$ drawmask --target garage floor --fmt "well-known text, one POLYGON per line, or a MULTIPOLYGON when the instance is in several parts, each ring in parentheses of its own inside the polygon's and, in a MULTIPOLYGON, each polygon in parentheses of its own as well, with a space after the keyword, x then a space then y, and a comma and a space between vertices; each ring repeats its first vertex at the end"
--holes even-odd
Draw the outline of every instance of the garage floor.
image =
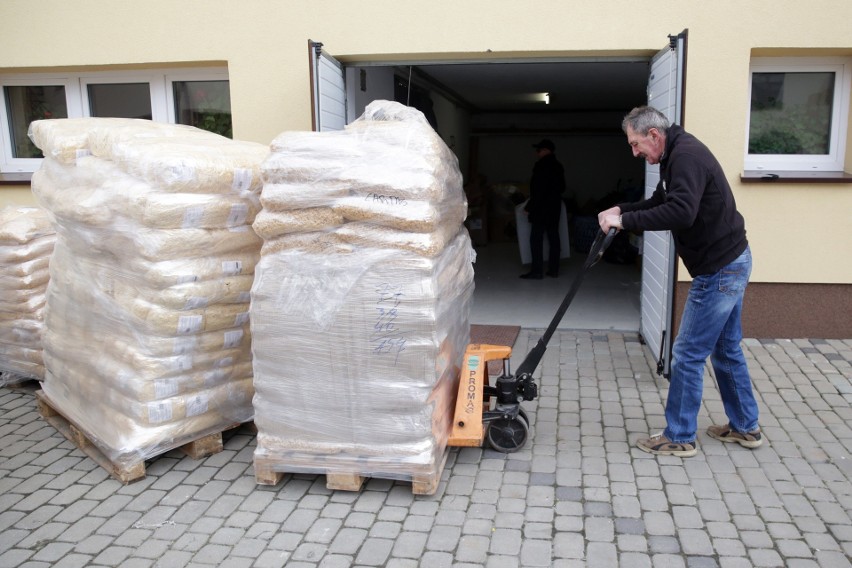
MULTIPOLYGON (((471 318, 471 324, 518 325, 523 328, 543 329, 548 326, 587 258, 587 254, 571 250, 571 258, 563 259, 559 278, 546 278, 542 280, 523 280, 518 275, 529 271, 529 265, 521 265, 518 243, 491 243, 476 248, 477 259, 474 265, 476 287, 471 318)), ((591 330, 605 330, 637 332, 639 328, 641 271, 638 265, 618 265, 601 261, 586 273, 583 283, 560 324, 558 329, 591 330)))

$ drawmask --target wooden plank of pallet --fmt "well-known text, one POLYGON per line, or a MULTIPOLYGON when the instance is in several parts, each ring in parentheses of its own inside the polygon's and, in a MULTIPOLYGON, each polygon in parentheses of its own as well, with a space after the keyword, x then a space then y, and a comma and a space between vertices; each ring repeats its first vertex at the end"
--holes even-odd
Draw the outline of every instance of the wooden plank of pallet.
POLYGON ((334 473, 330 472, 326 474, 326 487, 333 490, 354 491, 360 491, 366 477, 364 477, 355 473, 334 473))
MULTIPOLYGON (((81 451, 106 470, 113 477, 125 485, 146 477, 145 460, 135 459, 114 461, 104 454, 102 450, 92 442, 85 432, 77 425, 61 413, 51 402, 44 391, 38 390, 35 394, 38 412, 50 424, 81 451)), ((222 431, 197 438, 177 448, 192 459, 200 459, 223 451, 222 431)), ((228 425, 223 430, 239 427, 240 423, 228 425)), ((164 449, 161 455, 171 450, 164 449)))
MULTIPOLYGON (((327 471, 324 475, 326 476, 326 487, 331 490, 352 491, 360 491, 364 484, 371 476, 360 473, 350 472, 327 471)), ((412 493, 416 495, 432 495, 436 493, 449 453, 449 448, 446 448, 443 455, 437 471, 429 474, 413 474, 412 479, 412 493)), ((272 459, 255 457, 254 462, 255 477, 258 484, 274 486, 281 482, 286 473, 281 471, 282 467, 280 463, 272 459)), ((382 478, 378 474, 375 478, 382 478)))
POLYGON ((127 484, 145 477, 145 466, 144 461, 129 463, 116 463, 109 459, 98 447, 91 443, 88 437, 74 424, 65 417, 52 405, 44 392, 40 390, 35 393, 38 412, 42 417, 67 439, 73 443, 76 447, 108 472, 113 477, 123 483, 127 484))
POLYGON ((436 472, 429 475, 419 476, 415 476, 412 480, 412 493, 416 495, 434 495, 436 492, 449 455, 449 447, 444 452, 441 462, 436 472))
POLYGON ((253 465, 255 472, 256 484, 263 485, 276 486, 283 478, 285 473, 273 469, 275 464, 272 461, 255 457, 254 460, 253 465))

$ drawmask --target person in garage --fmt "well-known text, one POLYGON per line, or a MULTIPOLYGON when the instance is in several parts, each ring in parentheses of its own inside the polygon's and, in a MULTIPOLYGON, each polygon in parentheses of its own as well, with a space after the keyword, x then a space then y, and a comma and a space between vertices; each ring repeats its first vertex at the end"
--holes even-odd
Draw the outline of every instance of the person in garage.
POLYGON ((545 234, 549 244, 547 276, 558 277, 561 254, 559 227, 562 203, 562 194, 566 187, 564 167, 556 158, 554 142, 546 138, 534 145, 538 158, 534 166, 530 184, 530 197, 525 207, 530 225, 530 244, 532 261, 530 271, 519 277, 525 279, 542 279, 544 274, 543 247, 545 234))
POLYGON ((642 201, 622 204, 600 212, 598 218, 601 229, 606 232, 610 229, 640 231, 670 230, 674 238, 676 251, 693 278, 672 352, 671 378, 665 412, 667 426, 661 433, 636 441, 639 449, 653 454, 689 457, 697 453, 697 420, 702 397, 705 360, 710 357, 729 424, 709 426, 707 432, 710 437, 750 448, 759 447, 763 440, 758 424, 758 409, 748 368, 740 343, 742 338, 741 316, 744 292, 750 276, 752 261, 743 218, 737 209, 733 194, 719 163, 706 146, 678 125, 671 125, 665 115, 650 106, 634 108, 623 120, 622 126, 634 156, 660 166, 660 180, 652 196, 642 201))

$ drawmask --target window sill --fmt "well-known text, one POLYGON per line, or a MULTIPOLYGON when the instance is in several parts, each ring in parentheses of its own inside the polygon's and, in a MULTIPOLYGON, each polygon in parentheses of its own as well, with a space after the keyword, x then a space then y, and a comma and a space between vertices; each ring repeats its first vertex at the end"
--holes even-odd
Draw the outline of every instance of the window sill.
POLYGON ((746 183, 763 183, 767 182, 788 183, 852 183, 852 174, 840 171, 836 172, 830 171, 789 171, 755 170, 747 170, 742 173, 740 177, 741 182, 746 183))
POLYGON ((0 186, 7 185, 31 185, 32 173, 27 172, 25 173, 0 173, 0 186))

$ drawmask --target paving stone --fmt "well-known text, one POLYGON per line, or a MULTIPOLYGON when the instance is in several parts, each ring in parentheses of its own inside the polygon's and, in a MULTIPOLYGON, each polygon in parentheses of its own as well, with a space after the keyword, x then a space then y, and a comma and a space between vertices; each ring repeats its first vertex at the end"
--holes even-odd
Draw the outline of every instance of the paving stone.
MULTIPOLYGON (((755 451, 711 442, 704 433, 706 425, 726 418, 710 372, 699 417, 702 452, 690 460, 644 454, 631 445, 636 438, 662 426, 667 382, 653 377, 652 361, 633 337, 617 333, 559 332, 562 343, 550 349, 540 369, 541 398, 526 406, 535 434, 522 451, 509 455, 475 447, 451 451, 436 496, 414 496, 408 483, 374 477, 358 492, 328 491, 323 475, 293 474, 277 486, 258 486, 251 470, 255 437, 243 433, 228 437, 225 451, 203 460, 191 460, 174 451, 149 462, 146 479, 123 487, 39 418, 31 395, 0 395, 0 566, 6 555, 16 555, 16 566, 66 565, 177 566, 286 566, 294 568, 350 566, 488 568, 551 566, 557 568, 599 566, 722 568, 783 565, 793 568, 847 566, 852 546, 852 497, 847 493, 852 467, 843 460, 852 450, 852 407, 839 390, 852 387, 848 378, 852 342, 743 341, 761 403, 761 424, 770 443, 755 451), (2 422, 10 416, 21 423, 12 428, 2 422)), ((533 345, 536 335, 522 330, 517 351, 533 345)))

